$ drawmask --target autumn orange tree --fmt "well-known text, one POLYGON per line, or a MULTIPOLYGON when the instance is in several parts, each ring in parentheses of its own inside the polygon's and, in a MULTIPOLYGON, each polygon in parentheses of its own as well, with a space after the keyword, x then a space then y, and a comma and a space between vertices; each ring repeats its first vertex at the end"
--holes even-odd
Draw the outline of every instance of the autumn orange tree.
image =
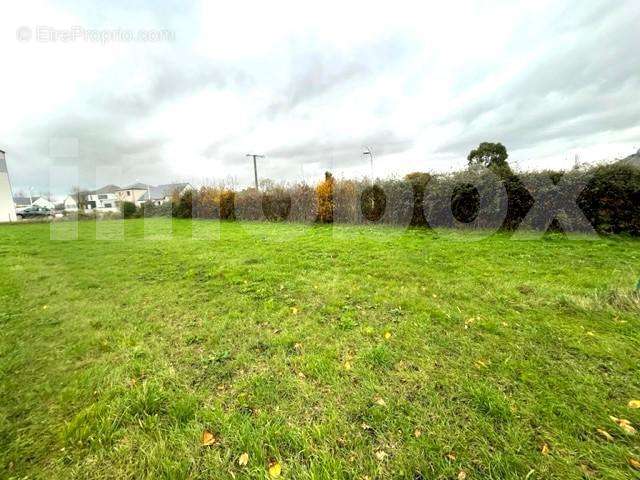
POLYGON ((325 172, 325 179, 316 186, 316 193, 318 202, 317 207, 317 221, 321 223, 333 223, 334 201, 334 195, 335 181, 332 174, 329 172, 325 172))

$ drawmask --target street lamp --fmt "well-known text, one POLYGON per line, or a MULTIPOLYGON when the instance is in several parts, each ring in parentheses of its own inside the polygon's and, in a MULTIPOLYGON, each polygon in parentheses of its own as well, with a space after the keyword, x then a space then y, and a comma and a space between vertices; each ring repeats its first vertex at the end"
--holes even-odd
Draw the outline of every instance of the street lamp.
POLYGON ((373 152, 370 147, 366 146, 363 148, 367 149, 363 152, 363 155, 368 155, 370 158, 371 172, 372 182, 373 180, 373 175, 374 177, 373 168, 373 163, 374 157, 373 152))

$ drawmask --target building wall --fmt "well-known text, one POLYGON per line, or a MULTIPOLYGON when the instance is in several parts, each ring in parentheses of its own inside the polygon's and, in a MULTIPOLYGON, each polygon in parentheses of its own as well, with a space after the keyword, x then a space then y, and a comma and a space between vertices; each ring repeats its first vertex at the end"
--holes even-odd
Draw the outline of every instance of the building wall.
POLYGON ((5 158, 5 153, 0 150, 0 222, 11 222, 16 221, 16 213, 14 204, 12 191, 5 158))
POLYGON ((106 194, 92 194, 88 196, 88 201, 95 202, 96 206, 96 210, 99 210, 115 212, 119 211, 117 204, 118 200, 115 193, 108 193, 106 194), (104 197, 106 198, 99 198, 104 197))
POLYGON ((125 190, 121 190, 116 193, 118 201, 135 203, 137 207, 140 206, 140 198, 147 193, 147 189, 141 190, 143 189, 129 189, 125 190), (126 193, 129 192, 129 195, 126 193))
POLYGON ((77 202, 71 196, 67 196, 63 201, 64 207, 66 211, 76 211, 78 210, 77 206, 77 202))

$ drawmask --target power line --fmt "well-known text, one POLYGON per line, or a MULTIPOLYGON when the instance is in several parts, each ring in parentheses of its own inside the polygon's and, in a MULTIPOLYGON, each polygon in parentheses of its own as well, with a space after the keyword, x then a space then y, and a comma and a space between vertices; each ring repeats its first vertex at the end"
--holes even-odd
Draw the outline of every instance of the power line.
POLYGON ((253 157, 254 175, 255 187, 257 191, 259 188, 258 184, 257 165, 256 159, 258 158, 262 158, 266 157, 264 155, 252 154, 246 154, 247 157, 253 157))

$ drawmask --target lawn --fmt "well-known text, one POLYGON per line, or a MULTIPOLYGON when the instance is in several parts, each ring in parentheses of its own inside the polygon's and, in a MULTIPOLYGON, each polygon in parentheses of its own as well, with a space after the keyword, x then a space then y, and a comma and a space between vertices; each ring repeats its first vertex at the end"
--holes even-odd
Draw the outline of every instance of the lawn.
POLYGON ((50 240, 73 236, 75 224, 28 224, 0 226, 0 478, 212 478, 269 478, 269 471, 288 479, 508 479, 640 478, 629 461, 640 456, 640 434, 629 434, 609 417, 625 418, 640 431, 640 410, 627 405, 640 397, 640 299, 634 291, 640 272, 640 242, 622 238, 568 241, 556 235, 540 240, 516 241, 503 234, 481 239, 475 235, 383 228, 250 224, 156 220, 119 222, 80 222, 77 240, 50 240))

